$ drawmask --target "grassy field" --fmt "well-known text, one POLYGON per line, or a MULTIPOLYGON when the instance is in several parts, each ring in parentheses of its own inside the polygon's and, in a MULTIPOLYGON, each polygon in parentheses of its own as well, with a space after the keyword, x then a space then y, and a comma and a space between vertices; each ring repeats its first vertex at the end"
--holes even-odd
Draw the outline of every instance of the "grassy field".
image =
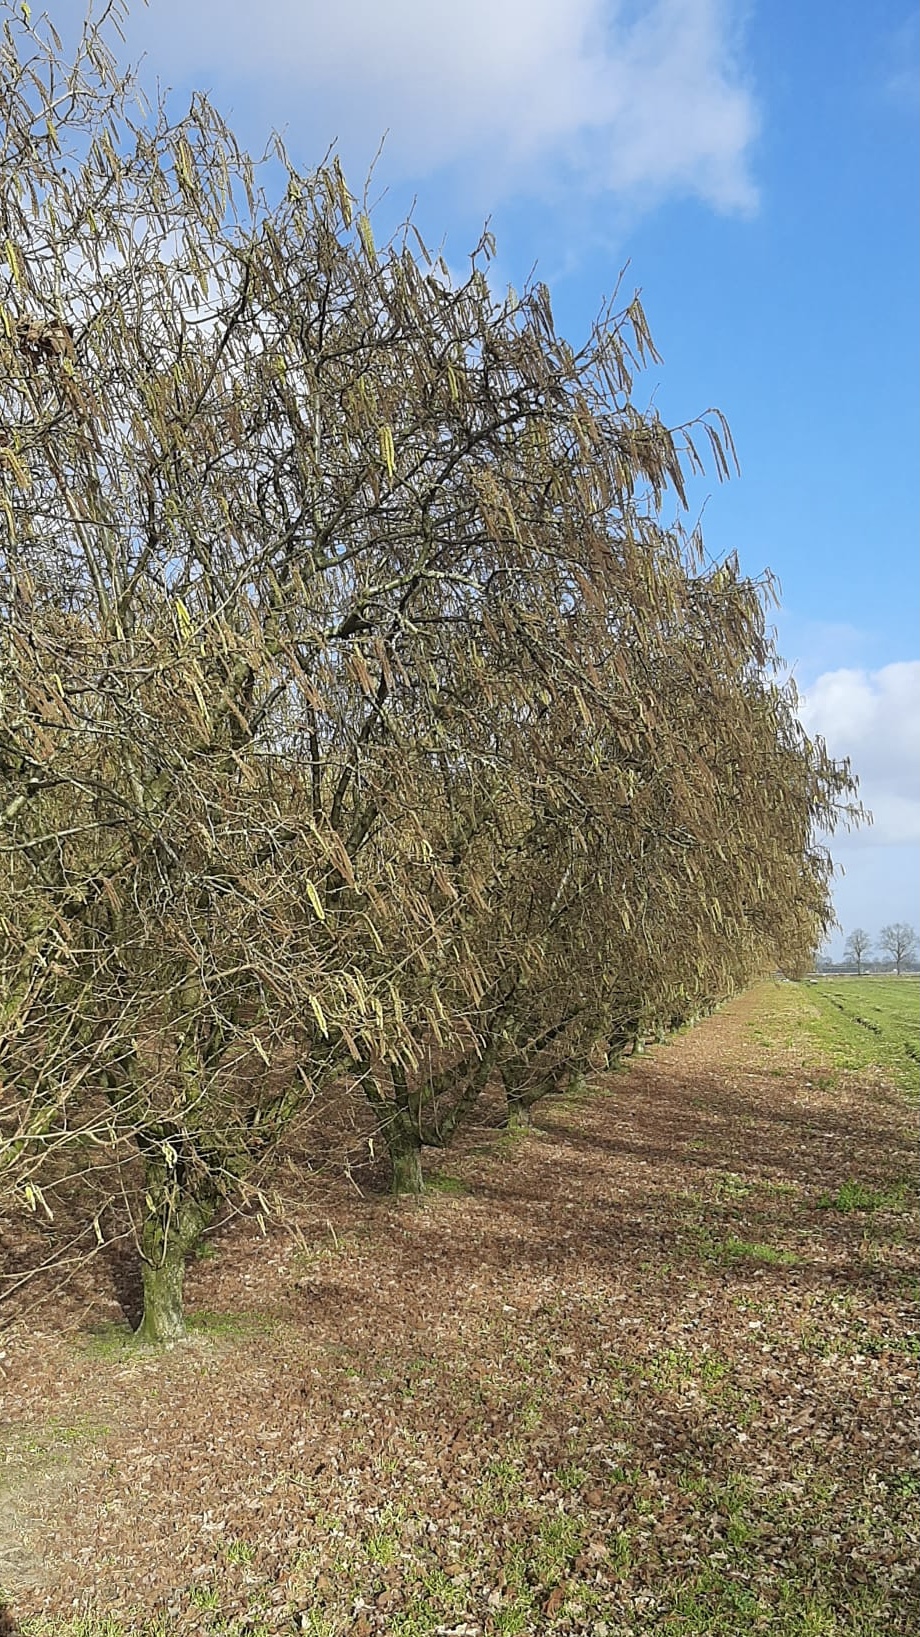
POLYGON ((101 1258, 56 1310, 26 1314, 1 1339, 0 1583, 27 1637, 291 1637, 722 1637, 900 1637, 916 1630, 920 1521, 915 1120, 917 982, 876 979, 766 985, 576 1097, 542 1106, 538 1131, 511 1139, 484 1123, 457 1147, 426 1204, 405 1209, 345 1179, 318 1178, 315 1193, 266 1239, 237 1220, 188 1276, 195 1321, 188 1343, 156 1353, 133 1345, 101 1258))
POLYGON ((829 1052, 838 1066, 853 1070, 876 1066, 888 1072, 900 1085, 915 1089, 920 1081, 920 977, 872 977, 819 979, 809 989, 819 1015, 808 1023, 808 1032, 816 1043, 829 1052))

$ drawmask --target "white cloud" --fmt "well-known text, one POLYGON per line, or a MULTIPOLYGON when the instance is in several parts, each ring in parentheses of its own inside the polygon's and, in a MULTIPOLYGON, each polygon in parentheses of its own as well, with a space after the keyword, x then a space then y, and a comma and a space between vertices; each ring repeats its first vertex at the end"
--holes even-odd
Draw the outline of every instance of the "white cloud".
POLYGON ((838 869, 832 892, 840 928, 828 941, 829 952, 839 959, 845 935, 859 925, 875 937, 882 926, 896 920, 915 924, 920 897, 920 660, 890 664, 876 670, 840 668, 821 673, 800 700, 800 715, 807 732, 823 736, 832 755, 849 758, 860 782, 860 798, 874 815, 874 825, 853 832, 839 831, 828 843, 838 869))
POLYGON ((239 114, 289 128, 296 150, 316 161, 336 139, 346 161, 364 168, 387 130, 384 172, 391 179, 414 180, 453 166, 487 177, 492 199, 513 189, 548 192, 563 185, 655 200, 669 193, 694 194, 721 211, 750 210, 756 201, 747 156, 757 125, 756 109, 739 65, 737 39, 742 0, 462 0, 259 0, 154 0, 149 9, 133 11, 128 46, 148 51, 148 73, 213 89, 220 104, 229 92, 239 114))
MULTIPOLYGON (((849 758, 860 782, 860 799, 874 813, 874 826, 849 838, 844 845, 848 854, 862 844, 894 846, 920 843, 920 660, 890 664, 878 670, 840 669, 821 674, 800 701, 800 717, 808 733, 821 735, 835 758, 849 758)), ((833 845, 835 855, 842 850, 841 844, 833 845)))

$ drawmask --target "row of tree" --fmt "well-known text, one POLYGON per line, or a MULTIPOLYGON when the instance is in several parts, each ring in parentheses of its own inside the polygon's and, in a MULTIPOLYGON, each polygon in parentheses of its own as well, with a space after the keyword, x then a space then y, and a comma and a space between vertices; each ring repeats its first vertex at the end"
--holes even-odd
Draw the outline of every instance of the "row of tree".
POLYGON ((861 975, 864 968, 872 964, 871 957, 875 951, 879 957, 874 964, 889 969, 892 961, 897 975, 916 964, 920 943, 916 930, 907 923, 897 922, 883 926, 876 939, 862 927, 854 928, 847 936, 844 947, 843 964, 844 969, 855 967, 857 975, 861 975))
POLYGON ((72 59, 9 4, 0 75, 0 228, 6 247, 0 283, 0 1077, 0 1179, 7 1197, 52 1216, 56 1197, 80 1198, 85 1243, 105 1236, 109 1200, 129 1211, 145 1284, 144 1334, 157 1340, 181 1333, 184 1260, 226 1200, 267 1204, 273 1153, 300 1118, 359 1087, 376 1113, 398 1192, 421 1189, 423 1146, 445 1144, 488 1083, 503 1085, 512 1119, 603 1055, 690 1018, 766 969, 804 970, 829 923, 829 858, 815 838, 853 808, 854 781, 799 725, 791 685, 780 679, 764 612, 771 584, 705 560, 700 540, 659 522, 663 500, 699 468, 698 430, 724 476, 733 451, 718 414, 674 432, 633 402, 633 372, 655 354, 640 303, 605 309, 581 351, 557 336, 545 287, 495 298, 486 235, 457 285, 409 227, 382 248, 336 162, 301 176, 280 148, 260 173, 204 99, 179 123, 130 115, 131 86, 92 27, 72 59))

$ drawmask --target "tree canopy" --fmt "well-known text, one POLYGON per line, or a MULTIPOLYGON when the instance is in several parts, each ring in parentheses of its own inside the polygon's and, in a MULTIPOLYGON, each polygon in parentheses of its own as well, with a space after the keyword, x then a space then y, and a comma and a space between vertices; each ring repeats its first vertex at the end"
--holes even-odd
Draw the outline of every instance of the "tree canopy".
POLYGON ((495 297, 486 233, 456 282, 408 224, 383 246, 336 160, 300 175, 279 144, 260 170, 202 96, 181 121, 133 112, 134 87, 91 26, 70 61, 53 34, 8 7, 3 49, 0 312, 0 889, 2 1176, 21 1200, 44 1210, 93 1147, 100 1155, 86 1235, 101 1234, 102 1201, 116 1190, 131 1204, 153 1338, 180 1331, 183 1259, 223 1199, 242 1198, 268 1209, 272 1147, 324 1089, 360 1084, 377 1112, 399 1188, 419 1189, 421 1145, 445 1141, 488 1081, 501 1077, 517 1112, 604 1052, 690 1017, 768 968, 802 969, 831 921, 828 856, 817 840, 853 802, 853 778, 802 730, 765 621, 771 585, 705 559, 700 538, 661 524, 662 502, 708 454, 723 477, 735 456, 718 413, 675 431, 633 401, 635 372, 657 357, 638 298, 606 307, 579 350, 557 335, 545 285, 495 297))

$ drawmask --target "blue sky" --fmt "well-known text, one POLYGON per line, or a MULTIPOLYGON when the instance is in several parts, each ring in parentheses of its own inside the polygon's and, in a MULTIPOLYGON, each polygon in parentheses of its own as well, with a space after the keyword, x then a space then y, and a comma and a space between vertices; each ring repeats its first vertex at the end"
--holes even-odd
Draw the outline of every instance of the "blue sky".
POLYGON ((639 287, 663 362, 638 387, 674 423, 716 405, 728 415, 743 471, 729 486, 698 483, 691 494, 713 556, 735 548, 749 573, 771 567, 781 580, 780 647, 803 693, 802 719, 854 764, 876 825, 831 845, 846 872, 834 890, 843 929, 920 919, 917 396, 917 12, 902 0, 464 0, 259 0, 152 0, 133 10, 126 29, 131 57, 146 53, 142 78, 174 88, 177 108, 194 87, 208 89, 247 145, 260 150, 272 125, 282 128, 295 161, 309 168, 336 142, 352 187, 358 192, 383 135, 388 134, 372 180, 383 220, 398 221, 414 198, 419 229, 460 270, 487 217, 498 240, 497 277, 519 286, 533 267, 551 288, 559 330, 579 341, 627 262, 625 289, 639 287))

